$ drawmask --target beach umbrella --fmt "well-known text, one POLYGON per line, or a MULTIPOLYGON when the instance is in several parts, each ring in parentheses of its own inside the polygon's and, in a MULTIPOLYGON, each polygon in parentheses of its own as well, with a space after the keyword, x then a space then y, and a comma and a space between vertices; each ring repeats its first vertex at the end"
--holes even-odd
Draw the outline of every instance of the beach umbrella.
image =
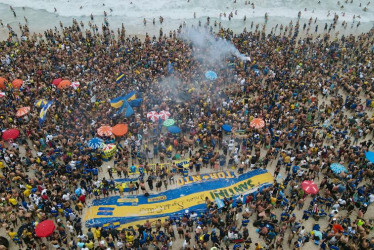
POLYGON ((69 87, 70 85, 71 87, 71 82, 68 80, 62 80, 58 85, 57 87, 60 89, 64 89, 69 87))
POLYGON ((168 129, 167 130, 171 133, 177 134, 181 132, 181 129, 179 127, 175 126, 170 126, 166 128, 168 129))
POLYGON ((330 168, 334 174, 340 174, 342 172, 347 172, 347 170, 342 164, 338 163, 332 163, 330 166, 330 168))
POLYGON ((168 119, 163 122, 163 126, 169 127, 170 126, 174 125, 175 121, 174 119, 168 119))
POLYGON ((74 81, 73 83, 72 81, 71 87, 72 87, 76 90, 80 85, 80 83, 76 81, 74 81))
POLYGON ((126 124, 118 124, 113 127, 112 128, 112 133, 116 136, 121 136, 125 135, 128 131, 128 125, 126 124))
POLYGON ((54 79, 52 82, 53 85, 57 87, 61 82, 62 80, 62 78, 56 78, 58 79, 54 79))
POLYGON ((35 100, 34 106, 38 107, 39 108, 43 108, 47 103, 47 101, 43 99, 41 99, 36 101, 35 100))
POLYGON ((95 137, 91 139, 90 139, 87 144, 87 146, 93 149, 103 148, 104 146, 104 141, 102 139, 95 137))
POLYGON ((222 125, 222 129, 227 132, 231 132, 232 128, 232 126, 227 124, 223 124, 225 125, 222 125))
POLYGON ((170 116, 170 113, 167 111, 164 110, 159 113, 159 118, 163 120, 167 120, 170 116))
POLYGON ((301 185, 303 190, 308 194, 313 194, 313 195, 317 194, 319 190, 318 189, 317 185, 312 181, 303 181, 301 185))
POLYGON ((369 151, 365 153, 366 159, 372 163, 374 163, 374 152, 369 151))
POLYGON ((55 226, 52 220, 45 220, 41 222, 35 227, 35 232, 36 236, 40 238, 43 237, 47 237, 53 234, 54 230, 55 230, 55 226))
POLYGON ((263 119, 259 118, 254 118, 250 123, 250 127, 253 127, 257 129, 262 128, 265 126, 265 123, 263 119))
POLYGON ((112 134, 112 127, 108 126, 101 126, 97 131, 98 135, 101 136, 111 136, 112 134))
POLYGON ((29 113, 30 111, 30 107, 28 106, 24 107, 22 107, 17 110, 16 115, 17 117, 21 117, 29 113))
POLYGON ((103 151, 104 157, 108 159, 108 158, 112 157, 115 153, 117 149, 116 145, 114 144, 106 144, 103 149, 103 151))
POLYGON ((338 232, 343 232, 344 231, 343 227, 339 224, 334 224, 333 226, 333 230, 335 234, 338 232))
POLYGON ((0 78, 0 89, 6 89, 6 85, 7 81, 5 78, 1 77, 0 78))
POLYGON ((155 111, 151 111, 147 113, 147 118, 153 121, 154 122, 158 120, 159 118, 159 114, 155 111))
POLYGON ((0 98, 1 98, 5 97, 6 93, 4 92, 0 92, 0 98))
POLYGON ((213 71, 208 71, 205 73, 205 77, 209 80, 213 80, 217 79, 217 74, 213 71))
POLYGON ((7 141, 8 140, 14 140, 19 136, 20 132, 18 129, 11 129, 4 131, 2 136, 3 140, 7 141))
POLYGON ((13 88, 18 89, 20 89, 23 84, 23 81, 20 79, 16 79, 14 80, 13 80, 12 84, 13 88))

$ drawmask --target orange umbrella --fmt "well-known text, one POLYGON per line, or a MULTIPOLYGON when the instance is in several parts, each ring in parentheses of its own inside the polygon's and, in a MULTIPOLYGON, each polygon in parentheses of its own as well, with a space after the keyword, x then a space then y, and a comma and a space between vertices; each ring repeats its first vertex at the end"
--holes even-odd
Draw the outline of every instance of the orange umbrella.
POLYGON ((20 79, 16 79, 12 82, 13 88, 20 89, 23 84, 23 81, 20 79))
POLYGON ((63 89, 68 88, 71 84, 72 83, 68 80, 62 80, 58 85, 57 87, 60 89, 63 89))
POLYGON ((255 128, 257 129, 261 128, 265 126, 265 123, 263 119, 259 118, 255 118, 250 122, 250 126, 255 128))
POLYGON ((98 135, 101 136, 111 136, 112 134, 112 127, 108 126, 101 126, 97 131, 98 135))
POLYGON ((6 87, 7 80, 5 78, 1 77, 0 78, 0 89, 5 89, 6 87))
POLYGON ((28 106, 24 107, 22 107, 17 110, 16 115, 17 117, 21 117, 25 115, 30 112, 30 107, 28 106))
POLYGON ((128 131, 128 125, 126 124, 118 124, 113 127, 112 128, 112 133, 116 136, 121 136, 125 135, 128 131))

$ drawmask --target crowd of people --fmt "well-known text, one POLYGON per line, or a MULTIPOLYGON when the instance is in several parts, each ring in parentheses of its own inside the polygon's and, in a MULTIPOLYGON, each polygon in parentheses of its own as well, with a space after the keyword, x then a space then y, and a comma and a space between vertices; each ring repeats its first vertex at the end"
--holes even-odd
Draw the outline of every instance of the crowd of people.
POLYGON ((309 36, 299 36, 299 22, 288 32, 266 34, 257 27, 236 35, 229 29, 222 29, 212 37, 227 39, 252 60, 242 61, 234 56, 227 56, 219 64, 196 58, 206 52, 178 36, 182 29, 155 37, 127 37, 124 26, 115 34, 106 21, 99 33, 97 26, 86 28, 75 20, 72 26, 46 30, 44 34, 32 35, 25 25, 19 38, 10 27, 9 39, 0 43, 1 76, 5 79, 0 111, 2 132, 15 127, 20 131, 19 138, 9 141, 1 141, 0 220, 12 247, 31 249, 278 249, 286 248, 301 249, 307 242, 323 249, 373 249, 371 216, 366 213, 374 199, 373 166, 364 156, 371 149, 374 132, 373 107, 373 31, 355 36, 331 38, 327 32, 313 39, 309 36), (81 217, 90 200, 125 192, 115 184, 115 178, 128 177, 134 164, 141 164, 145 170, 139 181, 130 184, 132 190, 154 193, 171 187, 178 174, 160 167, 150 168, 148 164, 168 162, 173 167, 173 160, 190 157, 190 174, 232 168, 244 172, 259 168, 269 169, 275 180, 272 186, 236 200, 226 198, 222 209, 214 201, 206 200, 207 210, 202 215, 187 210, 184 216, 163 221, 149 221, 137 228, 85 228, 81 217), (128 133, 123 137, 110 136, 102 139, 119 145, 113 163, 102 162, 100 150, 89 148, 86 142, 97 135, 97 129, 103 125, 112 126, 122 122, 128 124, 128 133), (109 100, 135 90, 142 99, 141 105, 134 108, 134 115, 126 117, 111 106, 109 100), (182 132, 178 134, 167 133, 160 122, 147 120, 147 112, 168 110, 182 132), (55 220, 56 231, 46 239, 37 237, 34 231, 35 225, 47 219, 55 220), (33 105, 40 99, 53 100, 43 124, 39 123, 40 107, 33 105), (319 193, 311 197, 300 188, 303 180, 312 180, 319 184, 319 193), (77 88, 59 89, 51 83, 58 78, 81 82, 77 88), (263 118, 265 126, 259 129, 248 126, 253 118, 263 118), (335 162, 347 168, 338 175, 329 168, 335 162), (17 108, 30 106, 32 111, 21 117, 16 116, 17 108), (218 73, 218 79, 208 80, 204 75, 209 69, 218 73), (12 85, 13 79, 21 79, 23 83, 19 90, 12 85), (226 123, 233 127, 229 134, 221 128, 226 123), (125 74, 124 81, 115 83, 119 74, 125 74), (312 231, 307 220, 315 220, 312 231))

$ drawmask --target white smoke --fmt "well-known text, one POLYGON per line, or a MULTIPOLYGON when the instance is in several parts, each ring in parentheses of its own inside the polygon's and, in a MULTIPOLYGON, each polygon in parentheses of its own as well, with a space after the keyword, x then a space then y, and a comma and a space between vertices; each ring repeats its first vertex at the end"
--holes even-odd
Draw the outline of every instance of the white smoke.
POLYGON ((250 58, 239 52, 239 50, 229 41, 220 37, 213 36, 207 29, 185 28, 180 34, 180 38, 192 44, 194 55, 197 59, 203 60, 204 63, 215 64, 221 64, 226 57, 234 55, 241 60, 244 61, 250 60, 250 58))

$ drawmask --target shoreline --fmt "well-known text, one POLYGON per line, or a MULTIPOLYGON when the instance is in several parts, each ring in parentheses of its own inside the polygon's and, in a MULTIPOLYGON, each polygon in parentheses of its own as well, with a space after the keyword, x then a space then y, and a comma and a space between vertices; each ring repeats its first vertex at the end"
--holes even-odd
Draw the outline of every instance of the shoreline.
MULTIPOLYGON (((123 24, 126 30, 126 35, 137 36, 144 40, 146 34, 157 37, 161 28, 165 34, 175 31, 181 26, 192 27, 205 26, 212 29, 215 33, 219 31, 219 26, 231 29, 235 34, 242 33, 245 27, 248 32, 254 31, 257 24, 260 31, 265 24, 265 33, 269 34, 276 25, 290 26, 291 22, 294 27, 298 19, 300 22, 299 37, 304 37, 308 36, 302 29, 304 24, 308 24, 312 20, 309 34, 325 34, 324 27, 327 23, 328 27, 333 23, 334 15, 338 15, 338 20, 336 25, 336 29, 331 32, 330 36, 333 37, 344 35, 354 35, 356 36, 369 31, 374 27, 374 19, 362 18, 358 14, 356 18, 349 21, 348 15, 344 16, 339 12, 332 12, 322 20, 321 16, 310 11, 300 11, 300 17, 273 15, 269 14, 267 22, 265 19, 265 15, 261 9, 261 16, 257 15, 247 16, 244 21, 243 16, 240 9, 238 15, 234 15, 229 19, 223 16, 216 16, 208 15, 209 13, 200 14, 198 13, 194 19, 192 12, 190 18, 181 17, 180 19, 175 19, 166 17, 161 25, 159 18, 151 15, 144 17, 146 20, 146 25, 143 24, 143 18, 139 16, 131 18, 127 16, 113 15, 110 12, 107 16, 101 15, 93 16, 92 20, 89 15, 75 16, 61 16, 43 9, 38 9, 15 7, 14 9, 17 16, 13 16, 12 12, 7 4, 0 4, 0 11, 3 15, 1 19, 3 26, 0 26, 0 42, 8 39, 8 30, 7 25, 9 25, 17 35, 22 35, 18 25, 27 25, 31 34, 42 34, 49 29, 61 31, 60 22, 66 27, 71 26, 74 20, 85 25, 81 28, 88 29, 90 23, 98 26, 101 33, 101 27, 106 20, 109 24, 109 28, 116 34, 123 24), (342 23, 347 23, 346 28, 342 27, 342 23), (155 19, 155 24, 152 24, 152 18, 155 19), (207 26, 207 18, 211 22, 207 26), (317 32, 315 32, 316 25, 318 28, 317 32), (356 26, 360 22, 359 28, 356 26), (251 28, 252 22, 254 27, 251 28), (338 36, 335 32, 339 32, 338 36)), ((254 9, 253 13, 258 10, 254 9)))

